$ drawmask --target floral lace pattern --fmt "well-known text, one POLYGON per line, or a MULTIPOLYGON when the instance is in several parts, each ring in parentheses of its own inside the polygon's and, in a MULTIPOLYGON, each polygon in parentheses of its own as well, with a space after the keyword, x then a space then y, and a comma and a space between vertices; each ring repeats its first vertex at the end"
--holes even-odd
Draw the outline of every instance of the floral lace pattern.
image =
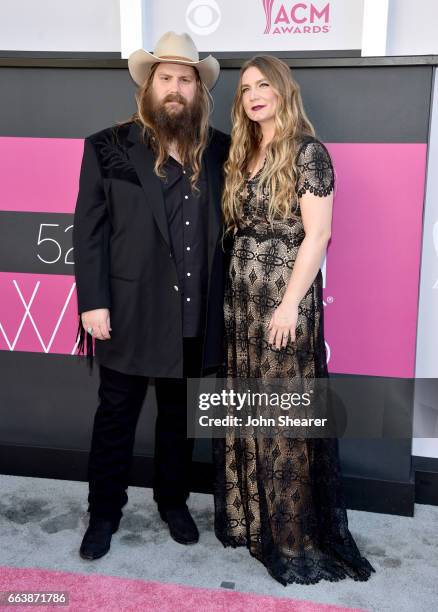
POLYGON ((297 189, 298 198, 300 197, 307 191, 321 197, 329 195, 334 188, 334 171, 330 156, 325 146, 321 143, 315 140, 305 141, 298 152, 297 163, 299 174, 297 189))
MULTIPOLYGON (((231 431, 224 439, 213 440, 213 452, 216 471, 215 492, 215 533, 224 546, 246 546, 252 555, 263 563, 274 578, 284 585, 294 582, 305 584, 316 583, 322 579, 337 581, 348 576, 356 580, 367 580, 374 569, 360 553, 349 530, 341 481, 337 439, 286 438, 280 435, 268 438, 256 433, 253 437, 236 438, 231 431)), ((320 270, 299 306, 295 343, 277 351, 268 346, 266 326, 275 309, 281 302, 300 246, 305 234, 298 206, 295 218, 284 221, 274 221, 272 229, 267 219, 268 195, 257 201, 256 194, 257 174, 246 182, 243 213, 236 232, 229 269, 225 299, 225 320, 227 347, 226 376, 232 378, 293 378, 310 379, 328 376, 323 330, 322 277, 320 270)), ((297 165, 300 172, 297 191, 301 197, 307 190, 318 196, 328 195, 334 188, 334 171, 328 151, 318 140, 310 140, 301 145, 297 157, 297 165)))
POLYGON ((129 157, 128 150, 125 139, 127 128, 123 126, 111 128, 100 133, 100 137, 93 142, 100 164, 102 172, 103 178, 118 178, 122 180, 126 180, 140 185, 139 179, 134 167, 129 157))

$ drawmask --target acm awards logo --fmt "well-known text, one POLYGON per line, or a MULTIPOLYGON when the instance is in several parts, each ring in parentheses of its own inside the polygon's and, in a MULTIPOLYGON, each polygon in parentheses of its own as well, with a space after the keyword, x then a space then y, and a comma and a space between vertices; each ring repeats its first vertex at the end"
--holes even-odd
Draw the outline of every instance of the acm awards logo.
MULTIPOLYGON (((321 3, 307 2, 298 2, 271 0, 261 0, 263 7, 266 21, 264 34, 280 35, 285 34, 318 34, 330 32, 330 12, 331 6, 330 2, 321 3)), ((222 16, 218 0, 192 0, 187 7, 185 15, 186 24, 193 33, 203 36, 208 36, 217 30, 221 22, 222 16)))
POLYGON ((310 2, 283 2, 279 3, 274 0, 261 0, 264 9, 266 20, 265 34, 279 35, 286 34, 318 34, 330 32, 330 1, 323 5, 310 2))

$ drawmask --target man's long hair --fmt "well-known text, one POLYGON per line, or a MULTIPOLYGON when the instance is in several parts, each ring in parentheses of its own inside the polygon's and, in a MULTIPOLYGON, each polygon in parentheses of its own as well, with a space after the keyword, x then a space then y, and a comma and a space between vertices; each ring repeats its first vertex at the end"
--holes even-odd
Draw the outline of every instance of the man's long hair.
MULTIPOLYGON (((170 140, 175 140, 182 163, 190 167, 192 173, 190 178, 192 189, 198 190, 197 183, 201 170, 202 155, 208 143, 209 127, 209 118, 212 111, 212 98, 208 89, 201 79, 195 67, 197 90, 191 109, 183 109, 184 115, 176 122, 172 122, 166 114, 166 110, 154 109, 152 84, 156 70, 159 64, 155 63, 152 67, 148 77, 145 82, 136 93, 137 110, 131 117, 129 121, 136 121, 142 128, 142 135, 144 142, 149 141, 154 150, 156 157, 153 171, 161 178, 166 178, 162 167, 168 157, 167 146, 170 140)), ((179 96, 171 96, 175 99, 179 96)))
POLYGON ((243 107, 242 98, 242 77, 246 70, 252 66, 257 67, 278 95, 277 107, 275 117, 275 135, 266 150, 266 162, 258 180, 257 195, 260 199, 263 193, 269 194, 269 219, 280 218, 284 219, 294 215, 292 205, 297 201, 296 194, 297 171, 295 158, 300 140, 306 136, 315 136, 315 130, 304 109, 299 85, 292 76, 290 69, 285 63, 273 56, 256 56, 242 66, 232 109, 232 139, 228 158, 225 164, 225 186, 222 200, 226 232, 233 230, 242 213, 242 197, 249 164, 256 155, 262 139, 262 132, 259 124, 249 119, 243 107))

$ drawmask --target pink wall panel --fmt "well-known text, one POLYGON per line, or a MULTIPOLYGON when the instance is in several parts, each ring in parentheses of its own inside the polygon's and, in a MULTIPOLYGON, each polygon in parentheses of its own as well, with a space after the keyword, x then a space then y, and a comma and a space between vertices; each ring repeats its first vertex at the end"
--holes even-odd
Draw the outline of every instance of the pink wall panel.
POLYGON ((326 329, 325 334, 330 350, 329 370, 333 372, 383 376, 408 377, 414 376, 414 365, 424 189, 426 162, 426 144, 371 144, 349 143, 329 145, 337 175, 337 189, 335 197, 332 237, 327 256, 326 283, 324 292, 326 329))
POLYGON ((0 137, 0 210, 15 211, 73 213, 75 206, 78 187, 78 180, 83 148, 83 139, 28 138, 8 137, 0 137))
POLYGON ((67 275, 10 273, 0 272, 0 350, 8 350, 52 353, 71 354, 75 346, 77 323, 77 304, 74 277, 67 275))

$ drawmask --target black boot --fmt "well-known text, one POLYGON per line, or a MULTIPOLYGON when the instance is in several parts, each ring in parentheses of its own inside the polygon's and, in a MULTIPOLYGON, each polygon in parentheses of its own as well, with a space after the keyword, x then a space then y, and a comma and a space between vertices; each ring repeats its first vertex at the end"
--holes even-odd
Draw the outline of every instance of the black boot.
POLYGON ((119 522, 109 519, 97 517, 92 517, 83 538, 79 553, 81 558, 89 560, 97 559, 103 556, 109 551, 112 535, 114 533, 118 530, 119 522))
POLYGON ((199 539, 199 533, 196 525, 186 505, 178 508, 166 509, 160 509, 159 512, 162 519, 167 523, 171 537, 178 543, 187 545, 197 543, 199 539))

